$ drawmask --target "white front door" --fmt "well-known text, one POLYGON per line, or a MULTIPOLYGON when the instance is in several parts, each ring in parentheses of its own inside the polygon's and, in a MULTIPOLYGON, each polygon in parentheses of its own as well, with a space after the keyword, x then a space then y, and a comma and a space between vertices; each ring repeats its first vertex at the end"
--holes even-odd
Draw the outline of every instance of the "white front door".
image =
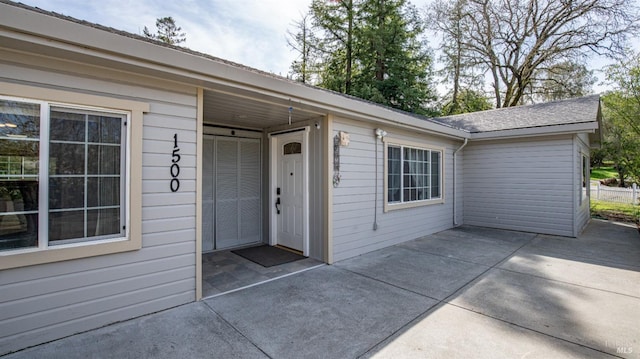
POLYGON ((283 246, 303 252, 304 255, 308 255, 307 234, 307 163, 306 131, 298 131, 290 133, 272 136, 272 148, 274 152, 272 158, 276 160, 272 165, 272 169, 275 173, 274 179, 275 183, 273 190, 274 205, 273 210, 275 220, 271 222, 275 225, 275 244, 283 246))

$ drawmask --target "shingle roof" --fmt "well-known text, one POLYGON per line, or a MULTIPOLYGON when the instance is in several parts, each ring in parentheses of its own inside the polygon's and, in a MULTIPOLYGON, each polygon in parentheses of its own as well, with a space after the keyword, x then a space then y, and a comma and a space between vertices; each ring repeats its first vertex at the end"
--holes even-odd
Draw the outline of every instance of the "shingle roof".
POLYGON ((458 115, 435 118, 431 120, 473 133, 552 126, 591 122, 597 122, 600 103, 598 94, 584 97, 530 105, 504 108, 458 115))

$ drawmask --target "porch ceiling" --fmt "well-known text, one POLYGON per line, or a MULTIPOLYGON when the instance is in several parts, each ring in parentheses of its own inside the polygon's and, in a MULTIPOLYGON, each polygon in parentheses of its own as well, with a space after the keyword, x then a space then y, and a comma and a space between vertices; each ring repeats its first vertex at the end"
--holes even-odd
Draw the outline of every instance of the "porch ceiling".
POLYGON ((204 123, 229 126, 241 128, 262 129, 288 124, 289 112, 289 107, 292 107, 291 115, 292 123, 322 118, 323 112, 298 103, 293 103, 286 99, 274 98, 261 94, 242 93, 245 91, 239 91, 232 93, 213 90, 204 90, 204 123))

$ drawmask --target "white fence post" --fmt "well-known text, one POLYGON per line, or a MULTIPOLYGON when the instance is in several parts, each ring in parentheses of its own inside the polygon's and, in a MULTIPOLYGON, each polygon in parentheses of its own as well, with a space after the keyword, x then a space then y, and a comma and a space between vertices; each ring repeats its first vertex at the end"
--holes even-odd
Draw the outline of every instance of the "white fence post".
POLYGON ((633 183, 632 188, 633 189, 632 196, 632 204, 635 205, 637 204, 637 198, 638 194, 637 191, 637 187, 636 183, 633 183))
POLYGON ((599 200, 600 198, 600 188, 601 184, 598 180, 597 185, 597 192, 596 199, 599 200))

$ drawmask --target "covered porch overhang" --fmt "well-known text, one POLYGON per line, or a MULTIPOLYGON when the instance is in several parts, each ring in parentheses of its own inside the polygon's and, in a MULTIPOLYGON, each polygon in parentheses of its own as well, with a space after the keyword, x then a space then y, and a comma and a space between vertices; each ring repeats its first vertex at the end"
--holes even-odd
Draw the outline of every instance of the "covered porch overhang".
MULTIPOLYGON (((327 195, 324 185, 307 186, 306 196, 308 205, 305 216, 305 225, 307 229, 305 254, 309 258, 273 267, 263 267, 238 256, 230 251, 246 246, 272 245, 280 243, 272 228, 278 226, 272 209, 275 198, 276 179, 273 160, 277 151, 271 135, 294 130, 307 129, 307 159, 308 183, 312 175, 314 183, 323 183, 325 175, 329 114, 321 109, 289 97, 255 89, 248 89, 222 85, 215 85, 199 91, 199 104, 201 115, 200 129, 203 147, 198 154, 198 160, 204 163, 198 166, 205 173, 199 174, 203 188, 198 196, 201 219, 198 224, 200 233, 198 256, 202 263, 202 277, 199 281, 203 298, 214 295, 317 266, 328 261, 329 248, 325 220, 327 208, 325 199, 327 195), (225 148, 233 147, 234 139, 238 141, 238 163, 243 161, 241 151, 243 144, 259 142, 260 153, 258 161, 245 161, 258 167, 260 189, 257 193, 260 210, 257 218, 249 219, 251 228, 259 220, 260 235, 251 239, 240 238, 236 245, 227 246, 209 245, 209 241, 216 243, 222 236, 219 232, 224 226, 216 213, 229 210, 212 194, 227 187, 222 176, 213 179, 207 172, 214 168, 225 148)), ((238 193, 246 194, 252 189, 242 188, 242 183, 252 183, 256 178, 248 180, 238 177, 238 193)), ((240 218, 242 209, 238 208, 237 228, 247 228, 240 218)))

